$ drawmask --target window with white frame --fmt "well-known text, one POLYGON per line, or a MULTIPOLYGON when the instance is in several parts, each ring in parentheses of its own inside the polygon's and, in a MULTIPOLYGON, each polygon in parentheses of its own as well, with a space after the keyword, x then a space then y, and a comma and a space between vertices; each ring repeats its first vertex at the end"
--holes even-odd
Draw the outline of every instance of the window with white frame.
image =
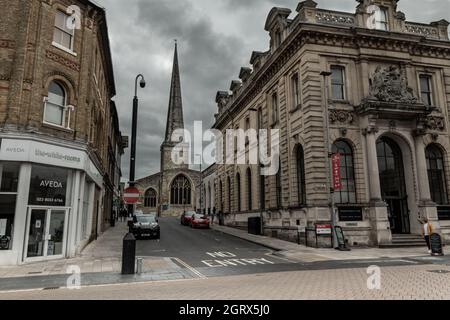
POLYGON ((420 84, 421 98, 423 103, 427 105, 432 105, 433 103, 432 81, 432 77, 429 75, 420 75, 420 84))
POLYGON ((332 66, 331 68, 332 76, 331 74, 332 95, 332 99, 335 100, 344 100, 345 98, 345 71, 344 67, 340 66, 332 66))
POLYGON ((48 91, 48 96, 45 100, 44 111, 44 122, 46 123, 63 127, 65 126, 66 100, 66 94, 64 89, 61 85, 54 81, 53 80, 50 84, 48 91))
POLYGON ((375 17, 376 29, 381 30, 388 31, 388 12, 386 8, 379 8, 379 10, 376 10, 375 13, 375 17))
POLYGON ((75 18, 70 16, 59 10, 56 11, 55 20, 54 35, 53 39, 54 43, 67 49, 73 52, 73 42, 75 29, 76 28, 72 27, 73 23, 74 22, 70 20, 75 18))

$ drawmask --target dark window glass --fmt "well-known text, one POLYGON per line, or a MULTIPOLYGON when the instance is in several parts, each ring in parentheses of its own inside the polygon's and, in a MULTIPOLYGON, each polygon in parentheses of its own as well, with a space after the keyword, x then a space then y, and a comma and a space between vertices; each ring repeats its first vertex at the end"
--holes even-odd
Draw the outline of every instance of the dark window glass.
POLYGON ((278 97, 277 93, 273 93, 272 98, 272 120, 273 124, 277 123, 279 120, 279 112, 278 101, 278 97))
POLYGON ((191 205, 191 190, 192 190, 190 181, 184 176, 180 174, 173 182, 171 188, 171 204, 174 205, 191 205))
POLYGON ((236 202, 237 200, 237 212, 241 212, 241 181, 240 174, 237 174, 236 179, 236 183, 237 197, 236 202))
POLYGON ((229 177, 227 178, 228 192, 228 213, 231 213, 232 211, 232 203, 231 198, 232 200, 232 195, 231 178, 229 177))
POLYGON ((31 179, 30 183, 29 202, 30 205, 48 206, 59 206, 63 207, 66 206, 67 180, 69 170, 61 168, 34 165, 32 169, 31 179))
POLYGON ((427 167, 428 171, 429 182, 432 200, 439 205, 448 205, 447 185, 444 167, 444 158, 442 153, 440 149, 434 145, 430 145, 426 150, 427 167))
POLYGON ((298 191, 299 205, 305 205, 306 203, 306 186, 304 157, 304 153, 303 149, 301 145, 300 144, 297 148, 297 179, 298 191))
POLYGON ((1 173, 0 180, 1 183, 0 192, 17 192, 18 182, 19 176, 20 164, 10 163, 4 162, 6 163, 0 163, 0 175, 1 173))
POLYGON ((335 192, 334 195, 335 202, 339 204, 352 204, 356 203, 356 186, 354 170, 354 162, 352 149, 348 143, 344 141, 337 141, 333 146, 333 154, 339 153, 341 156, 341 177, 342 189, 335 192))
POLYGON ((249 211, 251 211, 253 209, 252 206, 252 174, 250 169, 247 169, 247 198, 248 204, 247 206, 249 211))
POLYGON ((277 208, 281 208, 282 206, 282 174, 281 157, 279 160, 279 169, 276 175, 276 194, 277 208))
POLYGON ((344 100, 345 98, 345 89, 344 68, 340 66, 332 66, 331 69, 332 74, 331 78, 332 90, 332 98, 335 100, 344 100))
POLYGON ((145 195, 144 206, 146 207, 153 208, 157 207, 157 195, 155 190, 151 189, 147 191, 145 195))
POLYGON ((431 77, 429 76, 424 75, 420 76, 420 82, 421 94, 422 102, 427 105, 432 105, 433 103, 432 97, 431 82, 431 77))
POLYGON ((292 109, 296 109, 301 103, 300 92, 300 85, 299 78, 298 74, 295 74, 292 78, 291 80, 292 84, 292 109))

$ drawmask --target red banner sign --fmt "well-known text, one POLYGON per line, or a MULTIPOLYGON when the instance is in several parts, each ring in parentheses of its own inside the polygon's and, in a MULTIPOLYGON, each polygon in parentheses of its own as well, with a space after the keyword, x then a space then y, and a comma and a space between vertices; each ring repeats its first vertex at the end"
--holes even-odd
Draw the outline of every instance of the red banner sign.
POLYGON ((332 159, 333 182, 334 191, 335 190, 340 190, 342 189, 341 176, 341 156, 338 152, 337 154, 333 154, 332 159))

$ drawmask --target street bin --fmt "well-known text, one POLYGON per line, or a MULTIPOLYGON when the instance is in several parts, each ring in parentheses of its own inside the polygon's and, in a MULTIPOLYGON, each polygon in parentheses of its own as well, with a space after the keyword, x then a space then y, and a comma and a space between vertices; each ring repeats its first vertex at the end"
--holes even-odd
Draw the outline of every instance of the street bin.
POLYGON ((259 217, 255 217, 251 218, 248 218, 248 233, 250 234, 257 235, 261 235, 261 218, 259 217))
POLYGON ((125 275, 130 275, 135 274, 136 251, 136 239, 133 234, 129 233, 124 237, 123 242, 122 265, 122 274, 125 275))

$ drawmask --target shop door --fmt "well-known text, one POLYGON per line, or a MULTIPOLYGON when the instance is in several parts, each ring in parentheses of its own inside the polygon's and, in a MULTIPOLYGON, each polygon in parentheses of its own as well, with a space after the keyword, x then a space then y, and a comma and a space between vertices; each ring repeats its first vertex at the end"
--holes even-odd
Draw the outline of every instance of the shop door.
POLYGON ((24 260, 28 262, 61 258, 65 257, 65 249, 67 230, 67 210, 61 209, 33 209, 31 208, 28 215, 27 232, 24 260))

